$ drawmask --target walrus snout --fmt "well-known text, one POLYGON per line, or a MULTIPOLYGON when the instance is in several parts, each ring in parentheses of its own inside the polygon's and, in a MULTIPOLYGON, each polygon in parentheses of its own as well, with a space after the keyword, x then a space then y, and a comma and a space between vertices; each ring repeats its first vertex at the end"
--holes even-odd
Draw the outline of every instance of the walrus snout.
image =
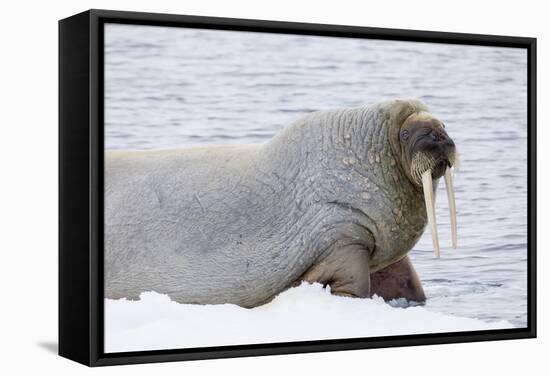
POLYGON ((455 145, 453 141, 442 128, 436 129, 438 128, 427 131, 420 129, 415 134, 416 138, 411 145, 411 150, 413 153, 418 152, 424 153, 435 162, 440 160, 445 161, 445 160, 450 162, 449 168, 453 165, 455 150, 455 145))

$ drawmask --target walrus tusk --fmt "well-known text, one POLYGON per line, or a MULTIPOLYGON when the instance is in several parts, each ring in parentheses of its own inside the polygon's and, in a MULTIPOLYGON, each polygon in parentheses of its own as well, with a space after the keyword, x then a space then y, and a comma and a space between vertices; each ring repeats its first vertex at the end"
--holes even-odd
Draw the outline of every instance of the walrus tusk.
POLYGON ((422 179, 424 196, 429 227, 431 231, 432 241, 435 251, 437 257, 440 257, 440 251, 438 235, 437 230, 435 211, 433 185, 432 181, 431 170, 426 170, 422 175, 422 179))
POLYGON ((444 177, 445 181, 448 200, 450 215, 451 228, 452 236, 452 245, 453 249, 457 249, 457 230, 456 207, 452 172, 450 168, 447 168, 444 177))

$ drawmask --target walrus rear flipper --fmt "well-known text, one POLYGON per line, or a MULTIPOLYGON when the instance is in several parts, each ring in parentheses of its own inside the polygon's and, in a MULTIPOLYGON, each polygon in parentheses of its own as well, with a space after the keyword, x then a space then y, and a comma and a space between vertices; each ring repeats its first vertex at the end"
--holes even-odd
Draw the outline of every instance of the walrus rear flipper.
POLYGON ((410 301, 423 302, 427 300, 421 283, 409 257, 406 256, 399 261, 390 265, 383 269, 371 274, 371 295, 377 295, 387 300, 405 298, 410 301))

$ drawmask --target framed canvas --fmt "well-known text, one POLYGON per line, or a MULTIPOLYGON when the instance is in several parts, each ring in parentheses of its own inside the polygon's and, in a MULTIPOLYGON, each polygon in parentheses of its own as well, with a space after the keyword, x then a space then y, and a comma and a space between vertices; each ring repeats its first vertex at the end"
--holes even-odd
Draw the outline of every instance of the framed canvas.
POLYGON ((91 10, 59 21, 59 355, 90 366, 524 338, 536 337, 536 205, 536 105, 536 39, 530 38, 97 10, 91 10))

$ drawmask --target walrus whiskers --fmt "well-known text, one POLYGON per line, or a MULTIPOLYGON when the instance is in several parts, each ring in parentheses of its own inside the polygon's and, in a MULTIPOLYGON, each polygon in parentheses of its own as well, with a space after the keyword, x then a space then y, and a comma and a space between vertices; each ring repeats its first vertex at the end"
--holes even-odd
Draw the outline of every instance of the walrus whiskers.
POLYGON ((416 153, 413 158, 411 162, 411 174, 416 180, 420 185, 422 181, 422 175, 425 171, 429 170, 431 171, 435 163, 435 159, 434 158, 423 153, 416 153))

